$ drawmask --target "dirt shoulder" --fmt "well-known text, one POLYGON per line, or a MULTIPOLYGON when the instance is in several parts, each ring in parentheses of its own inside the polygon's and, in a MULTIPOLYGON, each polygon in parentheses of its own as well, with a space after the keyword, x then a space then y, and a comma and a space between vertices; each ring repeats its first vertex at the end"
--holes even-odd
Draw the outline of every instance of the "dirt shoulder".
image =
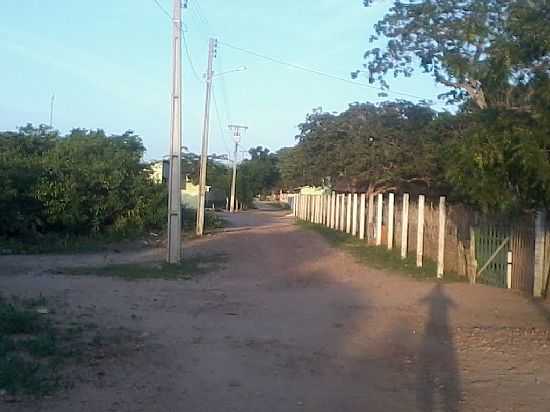
POLYGON ((13 411, 267 411, 544 411, 548 410, 550 377, 550 309, 548 305, 505 290, 465 284, 442 284, 413 280, 356 263, 351 256, 330 247, 320 235, 295 227, 286 212, 250 211, 230 217, 233 229, 188 244, 187 254, 225 254, 229 260, 223 268, 190 281, 149 280, 136 282, 91 276, 68 276, 48 274, 45 268, 138 259, 158 259, 163 251, 150 251, 126 256, 0 257, 0 288, 4 293, 34 296, 41 294, 59 300, 75 317, 84 314, 97 324, 137 331, 144 341, 145 350, 111 359, 101 366, 104 375, 90 377, 86 369, 80 372, 88 378, 75 382, 75 387, 48 399, 2 405, 2 410, 13 411))

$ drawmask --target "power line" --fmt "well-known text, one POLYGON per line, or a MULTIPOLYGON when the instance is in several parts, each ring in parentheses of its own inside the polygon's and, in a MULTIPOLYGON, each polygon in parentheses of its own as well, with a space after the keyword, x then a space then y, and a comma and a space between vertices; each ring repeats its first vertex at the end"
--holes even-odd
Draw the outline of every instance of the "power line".
POLYGON ((182 30, 182 37, 187 57, 193 74, 197 81, 202 82, 201 78, 196 69, 193 63, 193 62, 189 48, 188 42, 188 36, 187 38, 182 30))
POLYGON ((161 4, 159 0, 153 0, 153 1, 156 5, 166 16, 172 20, 172 16, 171 15, 165 7, 161 4))
POLYGON ((224 133, 224 129, 222 123, 222 121, 216 98, 215 87, 212 94, 215 109, 217 122, 220 130, 220 134, 222 138, 222 141, 228 154, 229 155, 231 151, 228 144, 224 133))
MULTIPOLYGON (((261 53, 252 50, 237 46, 227 42, 219 40, 219 44, 223 45, 234 50, 242 52, 271 62, 277 64, 319 76, 347 83, 353 85, 365 88, 376 90, 380 92, 418 99, 427 100, 431 99, 405 92, 394 90, 384 90, 378 87, 352 80, 336 75, 319 70, 284 61, 284 60, 261 53)), ((184 42, 186 48, 186 52, 195 76, 200 80, 200 76, 198 76, 197 72, 194 68, 188 47, 187 46, 187 42, 184 42)), ((170 17, 169 13, 160 4, 158 0, 153 0, 159 7, 166 14, 170 17)), ((203 22, 205 25, 209 25, 205 17, 203 17, 203 22)), ((198 8, 195 13, 198 15, 198 8)))
POLYGON ((314 74, 331 79, 366 88, 373 89, 383 92, 419 99, 430 100, 423 97, 404 92, 389 90, 383 90, 378 87, 348 79, 332 74, 292 63, 254 51, 237 46, 231 44, 220 40, 219 43, 229 48, 252 55, 259 58, 281 65, 293 68, 302 71, 314 74))
MULTIPOLYGON (((201 78, 196 69, 193 62, 189 48, 188 41, 185 31, 180 26, 180 30, 182 37, 184 46, 191 70, 195 78, 201 83, 201 78)), ((159 0, 152 0, 157 7, 172 21, 172 17, 168 10, 161 4, 159 0)))

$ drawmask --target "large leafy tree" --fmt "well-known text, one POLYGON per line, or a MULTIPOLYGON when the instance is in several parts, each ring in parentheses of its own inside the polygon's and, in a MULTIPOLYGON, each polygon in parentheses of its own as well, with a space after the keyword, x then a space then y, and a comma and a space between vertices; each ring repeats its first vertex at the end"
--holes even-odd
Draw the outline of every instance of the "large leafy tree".
POLYGON ((297 136, 298 144, 288 161, 281 164, 283 176, 299 176, 301 182, 309 184, 333 184, 340 180, 346 180, 357 185, 367 186, 370 193, 379 192, 414 182, 427 186, 434 184, 434 174, 438 173, 437 149, 431 139, 430 125, 436 114, 429 107, 404 101, 388 102, 377 105, 369 103, 357 103, 350 105, 349 109, 340 114, 318 113, 307 117, 305 122, 300 125, 301 133, 297 136))
MULTIPOLYGON (((384 17, 375 26, 376 35, 370 41, 378 43, 365 53, 366 62, 364 66, 371 82, 379 82, 386 88, 386 74, 410 76, 417 67, 433 75, 436 81, 452 89, 446 96, 453 102, 468 102, 469 107, 478 109, 497 108, 520 111, 532 111, 541 85, 548 87, 550 39, 550 2, 543 0, 518 1, 514 0, 414 0, 403 2, 398 0, 384 17), (385 41, 385 46, 378 46, 385 41)), ((365 6, 369 6, 376 0, 364 0, 365 6)))
POLYGON ((486 212, 504 212, 534 210, 546 207, 550 204, 550 140, 548 136, 549 130, 544 124, 544 119, 536 120, 528 113, 511 111, 505 112, 494 110, 487 110, 479 114, 460 115, 451 122, 457 127, 447 129, 447 133, 454 134, 454 142, 445 147, 446 155, 445 173, 448 180, 452 186, 455 198, 468 203, 486 212))
POLYGON ((28 125, 14 132, 0 132, 0 210, 0 235, 30 234, 42 229, 45 225, 45 214, 42 202, 34 196, 32 189, 38 182, 45 172, 43 165, 42 158, 59 140, 59 134, 45 126, 35 127, 28 125))
POLYGON ((247 204, 251 203, 254 196, 268 193, 278 188, 280 179, 277 156, 268 149, 261 146, 258 146, 249 150, 250 159, 245 160, 239 165, 238 172, 237 197, 243 202, 247 204))
POLYGON ((42 234, 51 233, 62 235, 87 235, 98 232, 110 231, 125 233, 153 228, 162 228, 166 221, 166 189, 164 185, 154 184, 149 175, 148 166, 141 161, 144 150, 140 137, 130 132, 114 136, 106 136, 102 130, 94 131, 75 129, 69 135, 61 137, 57 132, 43 126, 36 128, 29 125, 14 132, 0 132, 0 208, 4 211, 0 216, 0 237, 15 237, 33 239, 42 234))

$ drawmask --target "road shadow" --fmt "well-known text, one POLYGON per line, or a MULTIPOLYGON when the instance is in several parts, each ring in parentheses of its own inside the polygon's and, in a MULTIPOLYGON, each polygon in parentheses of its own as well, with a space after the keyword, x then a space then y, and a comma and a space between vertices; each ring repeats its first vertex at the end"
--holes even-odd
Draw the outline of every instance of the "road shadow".
POLYGON ((445 293, 441 284, 437 284, 432 290, 420 303, 428 305, 428 321, 425 328, 423 339, 418 357, 418 365, 416 381, 416 395, 417 409, 422 412, 433 412, 437 411, 458 412, 460 408, 461 388, 461 381, 458 368, 452 333, 449 326, 449 310, 457 306, 445 293))

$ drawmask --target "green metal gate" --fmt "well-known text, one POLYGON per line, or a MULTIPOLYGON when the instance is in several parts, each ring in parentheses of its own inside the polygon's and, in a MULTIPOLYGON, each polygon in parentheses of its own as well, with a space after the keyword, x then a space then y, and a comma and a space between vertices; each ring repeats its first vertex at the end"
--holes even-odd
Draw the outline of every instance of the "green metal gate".
POLYGON ((478 272, 478 282, 494 286, 507 288, 507 253, 509 249, 509 245, 511 229, 509 225, 498 224, 486 222, 482 222, 477 225, 475 229, 475 248, 478 272))

